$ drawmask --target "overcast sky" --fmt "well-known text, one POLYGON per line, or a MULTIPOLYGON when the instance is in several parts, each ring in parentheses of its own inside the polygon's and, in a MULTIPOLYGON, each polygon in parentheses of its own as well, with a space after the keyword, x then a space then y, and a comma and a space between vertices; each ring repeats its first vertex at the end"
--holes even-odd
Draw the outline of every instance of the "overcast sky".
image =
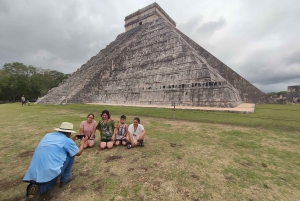
MULTIPOLYGON (((156 2, 162 7, 177 24, 177 28, 253 84, 264 92, 279 91, 286 91, 288 85, 300 85, 300 0, 294 0, 170 0, 157 0, 156 2)), ((74 0, 70 1, 54 0, 0 0, 0 64, 1 68, 5 63, 18 62, 44 68, 57 70, 66 73, 71 73, 75 71, 115 39, 118 34, 124 32, 124 17, 154 2, 150 0, 74 0)))

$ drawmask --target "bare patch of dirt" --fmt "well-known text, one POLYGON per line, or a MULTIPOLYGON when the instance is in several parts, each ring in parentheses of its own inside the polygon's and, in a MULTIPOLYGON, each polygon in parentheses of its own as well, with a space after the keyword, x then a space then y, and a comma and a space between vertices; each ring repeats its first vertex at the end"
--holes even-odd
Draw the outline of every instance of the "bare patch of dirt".
POLYGON ((12 144, 5 146, 0 149, 3 149, 8 148, 14 145, 12 144))
POLYGON ((184 191, 184 195, 185 197, 189 197, 190 195, 189 191, 184 191))
POLYGON ((119 176, 118 175, 112 172, 110 172, 109 175, 113 177, 119 176))
POLYGON ((136 163, 139 159, 140 158, 134 158, 131 162, 132 164, 136 163))
POLYGON ((79 171, 79 176, 88 177, 92 176, 89 172, 81 171, 79 171))
POLYGON ((197 180, 199 180, 199 176, 198 176, 194 174, 192 175, 191 176, 191 177, 197 180))
POLYGON ((111 156, 107 157, 105 162, 107 163, 112 161, 121 159, 123 157, 121 156, 111 156))
POLYGON ((232 181, 237 180, 231 175, 226 175, 228 176, 224 176, 226 180, 232 181))
POLYGON ((86 191, 88 188, 86 186, 82 186, 79 188, 83 191, 86 191))
POLYGON ((146 167, 142 167, 140 168, 146 171, 148 171, 148 168, 146 167))
POLYGON ((23 196, 14 197, 14 198, 4 199, 1 201, 17 201, 24 200, 26 196, 24 194, 23 196))
POLYGON ((50 190, 51 192, 49 192, 43 195, 38 199, 41 201, 47 201, 56 200, 56 198, 58 197, 54 196, 58 194, 52 193, 52 191, 51 190, 53 189, 50 190))
POLYGON ((281 177, 278 178, 282 180, 284 181, 287 181, 285 178, 281 177))
POLYGON ((269 166, 265 163, 261 163, 262 167, 267 168, 269 166))
POLYGON ((174 143, 170 143, 171 148, 172 147, 176 147, 176 144, 174 143))
POLYGON ((240 163, 242 164, 242 165, 246 167, 252 167, 253 165, 253 163, 251 162, 245 161, 240 163))
POLYGON ((97 180, 93 183, 97 186, 94 188, 94 191, 98 192, 98 193, 103 191, 104 184, 102 183, 102 179, 99 179, 97 180))
POLYGON ((19 178, 9 181, 8 181, 5 179, 1 180, 0 183, 0 190, 4 190, 2 191, 8 190, 19 185, 23 183, 23 177, 19 177, 19 178))
POLYGON ((108 167, 103 171, 106 172, 110 172, 110 167, 108 167))
POLYGON ((34 152, 35 151, 26 151, 21 153, 17 156, 21 158, 32 156, 34 152))
POLYGON ((129 167, 128 172, 134 171, 134 168, 130 168, 129 167))

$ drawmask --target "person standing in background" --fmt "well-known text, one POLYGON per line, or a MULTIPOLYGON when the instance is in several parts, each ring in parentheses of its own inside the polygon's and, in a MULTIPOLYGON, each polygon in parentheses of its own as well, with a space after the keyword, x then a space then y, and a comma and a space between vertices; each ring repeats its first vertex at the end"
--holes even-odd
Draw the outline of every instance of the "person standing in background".
POLYGON ((22 106, 26 104, 26 101, 24 95, 21 97, 22 107, 24 107, 22 106))

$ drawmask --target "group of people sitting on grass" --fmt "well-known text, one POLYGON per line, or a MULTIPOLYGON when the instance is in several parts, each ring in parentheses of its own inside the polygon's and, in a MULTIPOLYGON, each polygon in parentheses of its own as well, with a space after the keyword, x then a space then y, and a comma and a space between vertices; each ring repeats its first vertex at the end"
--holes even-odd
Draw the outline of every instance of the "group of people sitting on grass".
POLYGON ((110 149, 114 146, 122 145, 127 146, 128 150, 132 147, 139 146, 144 146, 145 129, 140 123, 140 119, 137 117, 135 117, 132 124, 128 126, 126 124, 126 116, 124 115, 121 116, 119 121, 115 122, 110 116, 109 110, 104 110, 101 114, 101 119, 97 125, 96 121, 94 119, 95 117, 93 113, 88 114, 87 119, 81 122, 80 127, 80 135, 77 135, 77 138, 88 138, 84 143, 84 148, 91 147, 95 146, 96 130, 99 130, 100 134, 100 148, 103 149, 107 148, 110 149))
POLYGON ((145 128, 140 124, 140 120, 137 116, 133 121, 133 124, 126 126, 126 116, 122 115, 117 123, 111 119, 109 111, 105 110, 101 114, 101 119, 98 124, 96 122, 92 113, 88 115, 86 120, 81 122, 79 134, 75 135, 70 138, 72 133, 76 133, 73 129, 73 124, 68 122, 63 122, 60 127, 54 129, 56 132, 46 134, 39 143, 35 151, 28 169, 23 179, 24 182, 28 182, 26 193, 26 201, 33 201, 38 200, 40 196, 46 193, 53 188, 58 180, 60 181, 60 187, 62 187, 72 180, 71 174, 75 156, 80 156, 85 148, 94 146, 96 137, 95 136, 96 130, 100 130, 100 148, 103 149, 107 148, 110 149, 115 145, 126 145, 128 149, 137 146, 144 146, 145 128), (74 141, 78 139, 82 140, 78 149, 74 141))

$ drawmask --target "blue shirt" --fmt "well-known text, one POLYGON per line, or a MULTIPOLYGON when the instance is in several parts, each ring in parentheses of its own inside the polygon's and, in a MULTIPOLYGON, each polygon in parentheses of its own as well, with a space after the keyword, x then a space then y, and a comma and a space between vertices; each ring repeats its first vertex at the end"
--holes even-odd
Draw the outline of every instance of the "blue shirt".
POLYGON ((58 176, 61 172, 61 168, 66 160, 67 154, 72 157, 76 155, 79 150, 74 141, 62 133, 60 132, 54 132, 45 135, 40 142, 37 147, 35 151, 30 165, 22 181, 35 181, 39 183, 47 182, 53 179, 58 176))

